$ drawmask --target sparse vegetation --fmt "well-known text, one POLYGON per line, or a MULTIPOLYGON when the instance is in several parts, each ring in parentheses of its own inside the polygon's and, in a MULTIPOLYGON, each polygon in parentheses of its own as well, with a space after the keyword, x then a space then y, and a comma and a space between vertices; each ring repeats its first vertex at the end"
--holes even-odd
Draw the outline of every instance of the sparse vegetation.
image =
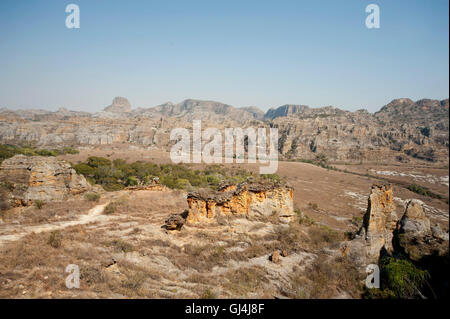
POLYGON ((324 245, 330 245, 332 246, 337 243, 341 240, 340 235, 337 231, 333 230, 326 226, 316 225, 318 226, 313 226, 308 229, 308 232, 312 245, 316 247, 321 247, 324 245))
POLYGON ((54 248, 58 248, 61 247, 62 243, 62 236, 61 232, 57 230, 58 231, 53 231, 51 232, 48 240, 48 244, 54 248))
POLYGON ((415 193, 425 196, 433 198, 442 199, 442 196, 434 193, 427 188, 416 184, 411 184, 406 188, 409 190, 415 193))
POLYGON ((381 259, 380 264, 381 272, 380 276, 381 280, 381 288, 376 290, 376 288, 367 290, 364 296, 367 298, 381 298, 385 299, 392 298, 414 298, 423 297, 423 290, 429 287, 428 280, 431 278, 428 272, 417 267, 413 263, 406 259, 402 258, 387 257, 381 259))
POLYGON ((217 297, 215 293, 209 288, 206 288, 200 298, 201 299, 216 299, 217 297))
POLYGON ((114 247, 116 251, 127 253, 130 252, 135 251, 135 247, 131 244, 125 241, 120 239, 117 239, 110 242, 109 241, 109 246, 110 246, 114 247))
POLYGON ((45 202, 41 200, 35 200, 34 202, 35 206, 39 209, 43 209, 42 208, 45 204, 45 202))
POLYGON ((0 144, 0 164, 4 160, 18 154, 29 156, 56 156, 66 154, 77 154, 80 152, 75 149, 70 147, 66 147, 59 149, 39 149, 35 147, 31 146, 18 146, 6 144, 0 144))
POLYGON ((220 182, 227 180, 234 183, 242 182, 250 178, 274 181, 280 181, 282 178, 275 174, 264 175, 258 176, 246 170, 231 170, 219 165, 212 165, 204 170, 196 170, 186 165, 176 164, 164 164, 158 165, 153 163, 141 162, 128 163, 120 159, 111 160, 101 157, 89 157, 86 162, 73 165, 74 169, 80 174, 84 175, 91 184, 101 184, 106 191, 115 191, 123 189, 127 186, 146 185, 152 182, 153 178, 158 178, 163 185, 173 189, 191 189, 201 187, 217 188, 220 182))
POLYGON ((353 216, 352 219, 351 223, 356 226, 358 227, 362 224, 363 218, 360 216, 353 216))
POLYGON ((89 192, 84 195, 85 199, 89 201, 98 202, 100 200, 101 196, 100 194, 96 193, 89 192))
POLYGON ((310 226, 315 224, 315 221, 311 218, 304 214, 299 210, 298 209, 294 211, 297 214, 298 218, 298 223, 301 225, 310 226))

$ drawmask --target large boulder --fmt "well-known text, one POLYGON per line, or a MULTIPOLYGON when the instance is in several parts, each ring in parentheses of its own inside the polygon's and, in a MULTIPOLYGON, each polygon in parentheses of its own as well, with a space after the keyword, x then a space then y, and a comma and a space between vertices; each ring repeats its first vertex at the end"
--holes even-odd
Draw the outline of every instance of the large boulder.
POLYGON ((424 204, 420 200, 412 199, 407 204, 405 212, 403 216, 398 223, 397 228, 400 233, 410 234, 414 236, 425 236, 431 234, 431 227, 430 220, 427 218, 422 205, 424 204))
POLYGON ((434 254, 443 255, 446 251, 448 254, 448 234, 443 231, 438 224, 431 226, 430 221, 426 215, 423 208, 423 202, 416 199, 411 199, 408 203, 404 214, 397 224, 396 230, 394 233, 393 243, 394 243, 398 252, 403 254, 414 260, 419 260, 424 257, 434 254))
POLYGON ((70 195, 75 195, 86 191, 91 188, 89 184, 82 175, 78 175, 68 162, 53 157, 31 156, 17 155, 13 157, 5 160, 0 167, 0 180, 4 183, 8 185, 8 193, 5 199, 13 206, 28 205, 35 201, 59 201, 64 199, 70 195))

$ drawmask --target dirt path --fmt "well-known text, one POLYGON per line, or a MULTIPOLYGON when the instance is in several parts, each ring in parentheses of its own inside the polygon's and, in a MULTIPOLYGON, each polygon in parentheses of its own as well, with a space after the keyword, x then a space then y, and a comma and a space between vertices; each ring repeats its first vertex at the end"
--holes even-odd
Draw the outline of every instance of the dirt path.
POLYGON ((58 230, 61 229, 72 226, 86 224, 93 222, 102 220, 107 219, 107 216, 101 214, 106 206, 107 206, 109 202, 98 205, 89 210, 86 214, 81 215, 77 220, 63 222, 21 227, 18 231, 17 226, 11 227, 11 234, 3 235, 0 236, 0 247, 8 242, 15 241, 29 234, 34 233, 38 233, 58 230))

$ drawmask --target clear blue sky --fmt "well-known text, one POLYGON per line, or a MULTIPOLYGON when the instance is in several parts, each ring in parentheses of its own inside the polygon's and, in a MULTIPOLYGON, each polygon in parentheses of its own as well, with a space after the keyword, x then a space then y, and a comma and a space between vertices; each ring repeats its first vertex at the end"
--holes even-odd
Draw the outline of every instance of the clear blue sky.
POLYGON ((289 103, 309 105, 315 107, 330 105, 350 110, 365 108, 372 112, 398 97, 443 99, 449 97, 449 0, 310 0, 306 1, 218 0, 197 1, 105 0, 0 0, 0 107, 17 108, 44 108, 54 110, 61 106, 76 110, 96 111, 111 103, 113 96, 126 96, 134 107, 150 107, 167 101, 178 102, 186 98, 211 99, 237 106, 258 106, 264 109, 289 103), (78 4, 81 12, 81 28, 77 30, 65 28, 65 6, 70 3, 78 4), (381 13, 381 29, 367 29, 365 8, 368 3, 378 3, 381 13))

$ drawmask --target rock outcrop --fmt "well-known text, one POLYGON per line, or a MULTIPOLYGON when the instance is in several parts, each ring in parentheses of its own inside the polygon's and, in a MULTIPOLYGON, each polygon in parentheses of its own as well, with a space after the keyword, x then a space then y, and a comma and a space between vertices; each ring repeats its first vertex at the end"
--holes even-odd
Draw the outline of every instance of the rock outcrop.
POLYGON ((393 243, 396 247, 397 251, 413 260, 419 260, 423 257, 438 253, 441 254, 448 250, 448 232, 444 233, 438 224, 431 226, 430 221, 426 215, 423 208, 423 202, 417 199, 413 199, 408 202, 404 215, 398 223, 394 234, 393 243))
POLYGON ((44 201, 57 201, 62 200, 70 195, 75 195, 89 190, 90 186, 86 180, 82 175, 78 175, 68 162, 59 160, 54 157, 31 156, 17 155, 3 161, 0 167, 0 180, 9 185, 9 191, 5 199, 13 206, 17 206, 28 205, 37 200, 44 201))
POLYGON ((398 233, 413 234, 416 236, 424 236, 431 235, 431 227, 430 220, 427 218, 422 206, 424 204, 420 200, 412 199, 407 204, 405 212, 403 216, 400 220, 397 226, 398 233))
POLYGON ((425 256, 429 256, 436 253, 443 254, 448 251, 448 234, 441 230, 439 225, 432 226, 423 209, 423 203, 419 200, 413 199, 408 202, 402 217, 398 219, 394 209, 392 185, 389 184, 385 185, 373 185, 368 202, 368 208, 363 220, 363 224, 361 228, 354 239, 349 242, 344 243, 341 249, 344 255, 350 255, 357 265, 363 268, 372 263, 377 263, 381 255, 396 255, 400 254, 414 260, 418 260, 425 256))
POLYGON ((395 230, 398 218, 395 212, 395 205, 393 199, 393 189, 391 184, 386 184, 384 185, 373 185, 368 200, 368 207, 363 219, 363 224, 359 232, 359 235, 365 238, 367 245, 367 253, 369 258, 372 259, 377 260, 382 248, 389 252, 393 250, 392 243, 393 231, 395 230))
POLYGON ((165 225, 162 227, 168 230, 181 230, 181 229, 185 223, 185 219, 179 214, 173 214, 169 216, 169 218, 165 221, 165 225))
POLYGON ((177 104, 168 103, 154 107, 131 109, 128 101, 123 98, 115 98, 111 106, 107 107, 105 111, 92 114, 64 110, 56 112, 41 110, 0 110, 0 143, 18 144, 24 143, 47 147, 123 144, 131 144, 146 147, 155 147, 167 150, 171 148, 170 135, 171 129, 177 127, 191 128, 193 119, 202 120, 211 127, 221 128, 230 127, 272 127, 278 129, 280 159, 313 159, 324 154, 329 160, 345 161, 408 162, 415 158, 432 162, 448 163, 449 149, 449 100, 420 100, 415 102, 408 99, 396 99, 374 114, 361 110, 351 112, 332 107, 312 108, 304 106, 287 105, 276 109, 269 110, 264 116, 255 108, 238 108, 218 102, 211 101, 187 100, 177 104))
POLYGON ((188 212, 187 221, 191 223, 202 221, 210 221, 219 216, 229 215, 242 216, 256 216, 254 217, 270 216, 275 213, 282 217, 293 216, 293 188, 283 183, 259 182, 255 183, 226 184, 220 185, 217 191, 203 190, 189 193, 187 199, 189 208, 188 212))
POLYGON ((104 111, 107 112, 119 113, 130 112, 131 110, 131 105, 127 99, 123 97, 115 97, 113 100, 111 105, 104 108, 104 111))

